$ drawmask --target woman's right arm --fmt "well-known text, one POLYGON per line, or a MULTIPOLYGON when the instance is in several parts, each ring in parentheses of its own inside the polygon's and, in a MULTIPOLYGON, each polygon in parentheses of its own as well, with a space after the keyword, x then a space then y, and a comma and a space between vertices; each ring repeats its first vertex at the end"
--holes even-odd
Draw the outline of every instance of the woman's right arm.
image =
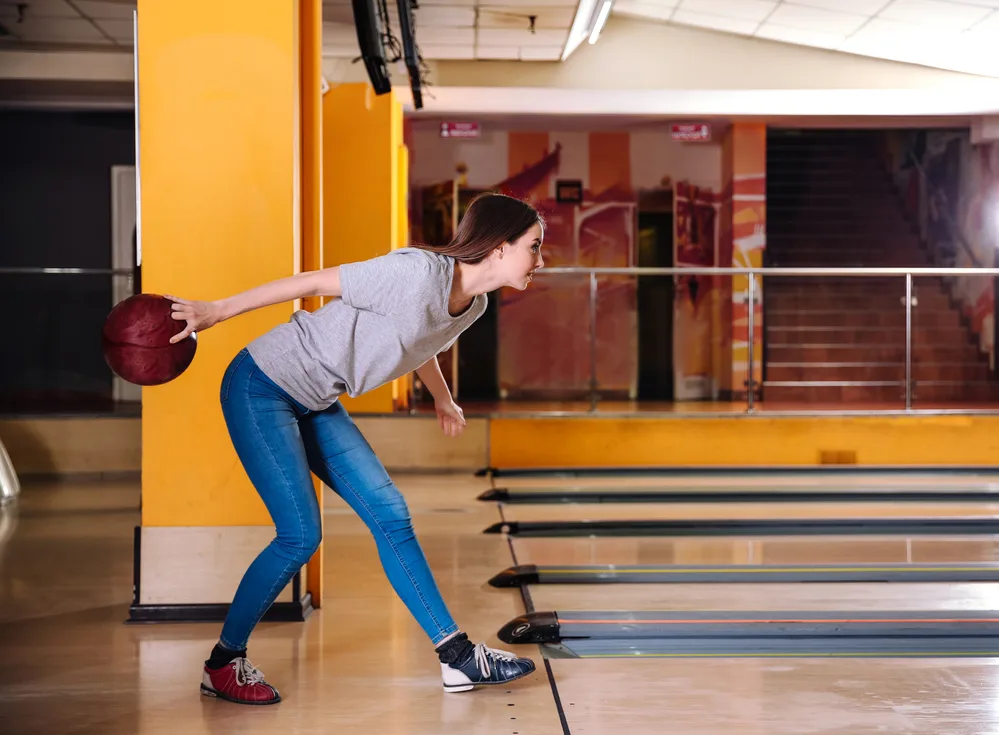
POLYGON ((337 298, 341 296, 339 266, 321 270, 305 272, 270 282, 233 296, 215 302, 191 301, 171 296, 165 296, 174 303, 172 316, 175 320, 188 322, 186 328, 170 340, 173 344, 195 332, 202 331, 222 321, 256 309, 307 297, 325 296, 337 298))

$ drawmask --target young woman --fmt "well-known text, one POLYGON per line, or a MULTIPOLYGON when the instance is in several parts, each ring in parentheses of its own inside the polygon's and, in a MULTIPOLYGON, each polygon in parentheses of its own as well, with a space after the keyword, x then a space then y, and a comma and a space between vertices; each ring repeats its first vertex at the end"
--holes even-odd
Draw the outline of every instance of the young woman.
POLYGON ((536 210, 517 199, 490 193, 473 200, 448 246, 404 248, 372 259, 281 279, 214 303, 173 298, 173 318, 187 323, 173 341, 253 309, 309 296, 330 296, 334 299, 313 313, 300 311, 238 352, 224 374, 220 394, 222 409, 236 452, 276 525, 276 537, 251 564, 237 589, 218 642, 205 664, 201 693, 244 704, 279 703, 280 694, 247 659, 246 648, 251 631, 292 577, 313 555, 321 541, 321 517, 310 472, 340 495, 370 527, 390 584, 432 641, 440 658, 444 690, 454 692, 510 682, 534 671, 534 662, 472 642, 455 626, 414 533, 406 502, 337 398, 344 393, 353 397, 415 370, 433 396, 441 428, 449 437, 460 433, 466 422, 444 381, 436 358, 486 311, 487 293, 504 286, 525 290, 535 270, 542 267, 543 220, 536 210))

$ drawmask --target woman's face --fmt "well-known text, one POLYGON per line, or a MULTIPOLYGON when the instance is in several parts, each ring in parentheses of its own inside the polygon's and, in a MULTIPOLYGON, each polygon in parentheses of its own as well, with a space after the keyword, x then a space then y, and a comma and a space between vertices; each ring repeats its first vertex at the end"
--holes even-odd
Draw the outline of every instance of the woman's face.
POLYGON ((532 280, 533 272, 544 265, 541 250, 544 232, 540 223, 536 223, 515 241, 504 246, 503 257, 498 261, 505 276, 508 285, 519 290, 525 290, 532 280))

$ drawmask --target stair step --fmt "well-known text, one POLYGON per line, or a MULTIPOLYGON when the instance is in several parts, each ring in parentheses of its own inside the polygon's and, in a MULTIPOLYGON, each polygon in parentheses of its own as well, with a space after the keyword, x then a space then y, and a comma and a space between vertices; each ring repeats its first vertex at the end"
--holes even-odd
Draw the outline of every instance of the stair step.
MULTIPOLYGON (((904 296, 889 293, 843 294, 821 293, 769 294, 769 290, 765 289, 765 302, 782 311, 806 309, 819 310, 835 310, 839 309, 852 310, 866 309, 871 310, 889 310, 896 309, 904 311, 904 296)), ((950 312, 950 302, 943 293, 922 293, 915 296, 916 303, 913 307, 913 313, 931 311, 950 312)))
MULTIPOLYGON (((763 400, 769 402, 835 403, 840 405, 852 403, 860 404, 867 403, 904 401, 904 384, 892 385, 842 385, 831 383, 777 385, 768 381, 764 383, 763 400)), ((982 404, 999 402, 999 384, 992 382, 970 382, 963 381, 952 383, 915 383, 912 390, 913 407, 918 408, 920 403, 933 401, 982 404)))
POLYGON ((917 235, 913 233, 868 233, 833 231, 776 231, 768 229, 767 234, 770 247, 778 246, 784 248, 799 244, 809 243, 832 249, 840 246, 856 248, 869 247, 894 248, 905 248, 915 252, 923 252, 917 235))
MULTIPOLYGON (((905 380, 905 365, 904 361, 880 363, 848 362, 844 363, 828 362, 787 363, 783 362, 770 362, 767 366, 767 379, 777 382, 813 381, 885 382, 905 380)), ((913 379, 929 381, 987 381, 989 377, 988 365, 973 363, 915 363, 911 365, 913 379)))
POLYGON ((877 177, 880 181, 884 175, 883 169, 872 163, 860 160, 838 159, 831 157, 779 157, 767 159, 767 178, 784 178, 789 175, 813 176, 854 177, 860 176, 877 177))
POLYGON ((864 222, 889 220, 896 223, 909 224, 910 220, 900 212, 893 209, 888 202, 874 209, 868 202, 866 211, 858 212, 853 209, 854 205, 835 203, 822 203, 818 204, 807 201, 797 202, 767 200, 768 222, 772 219, 777 222, 789 221, 798 218, 804 221, 817 217, 839 222, 864 222))
MULTIPOLYGON (((767 344, 766 351, 768 364, 781 363, 847 363, 864 364, 894 362, 903 363, 905 358, 905 341, 881 345, 839 343, 767 344)), ((986 364, 985 358, 974 344, 930 344, 913 342, 911 349, 913 362, 922 364, 951 363, 955 364, 976 363, 986 364)))
MULTIPOLYGON (((790 290, 805 289, 809 292, 825 290, 831 293, 864 292, 875 290, 880 292, 895 289, 894 293, 901 295, 905 292, 905 275, 848 276, 828 275, 819 276, 773 276, 770 280, 772 290, 786 289, 790 290)), ((923 289, 935 289, 942 292, 943 286, 943 276, 922 276, 914 275, 914 290, 917 294, 923 289)))
POLYGON ((783 384, 770 381, 764 381, 762 397, 764 402, 824 403, 834 403, 839 405, 851 403, 888 402, 900 402, 904 408, 904 386, 902 382, 888 385, 879 384, 845 385, 837 383, 793 383, 783 384))
MULTIPOLYGON (((778 191, 768 192, 767 204, 769 209, 771 202, 775 201, 779 204, 802 202, 806 202, 814 206, 854 208, 856 207, 867 208, 872 201, 898 208, 898 200, 895 194, 889 189, 884 190, 883 195, 877 196, 872 200, 869 195, 861 196, 851 191, 840 192, 836 191, 829 192, 823 191, 782 188, 778 191)), ((768 187, 772 182, 768 181, 768 187)))
MULTIPOLYGON (((824 295, 842 298, 860 297, 873 292, 894 298, 902 298, 905 293, 905 283, 904 276, 852 276, 847 283, 830 284, 822 280, 835 276, 821 276, 805 277, 764 274, 759 277, 764 283, 768 298, 774 305, 779 303, 776 299, 801 295, 824 295), (814 281, 814 285, 808 285, 807 281, 814 281), (884 277, 891 279, 885 283, 884 277)), ((930 277, 914 278, 913 294, 918 297, 925 291, 941 291, 936 285, 923 285, 923 281, 930 282, 930 277)))
POLYGON ((925 267, 925 263, 914 263, 910 260, 899 258, 892 260, 873 260, 865 258, 834 257, 822 258, 817 256, 813 258, 802 258, 786 259, 777 254, 768 259, 771 266, 779 268, 832 268, 843 269, 894 268, 914 268, 925 267))
MULTIPOLYGON (((848 328, 823 326, 819 327, 776 327, 766 324, 767 343, 771 349, 785 345, 801 346, 820 345, 827 347, 833 345, 849 345, 857 347, 898 345, 904 348, 905 336, 905 328, 852 327, 848 328)), ((955 335, 954 330, 945 328, 930 328, 914 325, 912 336, 913 345, 924 345, 947 344, 955 347, 967 345, 975 346, 962 335, 955 335)))
MULTIPOLYGON (((905 318, 904 310, 900 309, 896 312, 874 312, 866 310, 785 310, 773 308, 766 311, 766 324, 774 326, 833 326, 842 327, 865 326, 904 326, 905 318)), ((959 315, 954 312, 925 312, 920 314, 918 321, 921 326, 934 327, 952 327, 956 330, 962 327, 959 315)))
POLYGON ((860 234, 878 236, 894 235, 898 240, 907 235, 916 235, 915 231, 909 232, 908 225, 896 222, 873 220, 866 222, 852 222, 835 219, 822 219, 814 217, 810 219, 767 221, 767 232, 772 234, 791 235, 797 235, 804 238, 808 238, 818 234, 831 235, 855 235, 860 234))

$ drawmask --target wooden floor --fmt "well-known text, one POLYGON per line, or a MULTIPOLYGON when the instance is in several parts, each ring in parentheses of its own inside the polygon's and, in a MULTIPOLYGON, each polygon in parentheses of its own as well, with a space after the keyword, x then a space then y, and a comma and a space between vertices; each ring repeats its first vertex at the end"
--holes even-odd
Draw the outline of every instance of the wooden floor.
MULTIPOLYGON (((5 735, 28 733, 340 733, 372 735, 470 733, 516 735, 683 733, 687 734, 896 733, 964 735, 999 732, 999 659, 663 659, 550 660, 551 680, 537 647, 520 649, 540 664, 536 675, 505 688, 450 695, 441 692, 438 663, 430 645, 385 581, 373 543, 361 523, 334 497, 326 506, 327 603, 304 624, 263 624, 251 639, 249 655, 286 699, 274 708, 243 707, 199 697, 200 668, 219 632, 217 624, 125 626, 132 582, 132 531, 138 520, 139 488, 134 482, 26 484, 19 504, 0 511, 0 731, 5 735)), ((999 539, 842 538, 712 539, 602 538, 512 539, 481 532, 504 515, 516 518, 794 516, 997 514, 997 506, 940 504, 756 506, 498 506, 475 499, 491 482, 483 477, 422 475, 396 477, 409 502, 420 537, 453 614, 473 638, 510 650, 495 639, 496 630, 525 609, 519 591, 491 589, 486 580, 514 562, 548 564, 760 563, 866 561, 999 561, 999 539)), ((809 584, 534 586, 530 591, 536 609, 875 610, 999 609, 999 592, 994 584, 809 584)), ((793 482, 793 477, 712 479, 709 484, 745 487, 793 482)), ((853 476, 807 482, 828 485, 890 483, 893 478, 853 476)), ((999 476, 954 478, 962 486, 996 486, 999 476)), ((553 484, 533 478, 518 478, 509 485, 553 484)), ((931 477, 908 479, 921 486, 942 482, 931 477)), ((670 481, 688 488, 695 483, 686 478, 670 481)))

